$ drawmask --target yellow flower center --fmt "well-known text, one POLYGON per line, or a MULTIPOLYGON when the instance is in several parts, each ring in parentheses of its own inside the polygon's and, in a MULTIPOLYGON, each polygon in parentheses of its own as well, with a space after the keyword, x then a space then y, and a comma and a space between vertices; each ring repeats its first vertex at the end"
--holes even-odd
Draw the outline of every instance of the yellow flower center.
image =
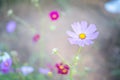
POLYGON ((80 34, 79 35, 80 40, 81 39, 85 39, 86 38, 86 34, 82 33, 80 34))

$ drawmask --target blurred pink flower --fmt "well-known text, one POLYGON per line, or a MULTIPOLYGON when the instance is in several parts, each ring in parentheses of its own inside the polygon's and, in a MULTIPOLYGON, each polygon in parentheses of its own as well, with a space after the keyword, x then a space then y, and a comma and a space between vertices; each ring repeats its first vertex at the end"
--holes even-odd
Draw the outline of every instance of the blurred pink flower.
POLYGON ((88 45, 93 44, 93 40, 97 38, 99 33, 100 32, 95 31, 98 29, 96 29, 96 25, 94 24, 90 24, 88 28, 88 23, 85 21, 80 22, 82 23, 76 22, 71 25, 74 32, 68 31, 67 32, 67 33, 71 38, 68 39, 71 44, 75 44, 83 47, 86 45, 88 45))
POLYGON ((40 39, 40 35, 39 34, 35 34, 33 37, 33 41, 36 42, 40 39))
POLYGON ((53 21, 58 19, 59 18, 59 14, 58 11, 51 11, 49 14, 51 20, 53 20, 53 21))

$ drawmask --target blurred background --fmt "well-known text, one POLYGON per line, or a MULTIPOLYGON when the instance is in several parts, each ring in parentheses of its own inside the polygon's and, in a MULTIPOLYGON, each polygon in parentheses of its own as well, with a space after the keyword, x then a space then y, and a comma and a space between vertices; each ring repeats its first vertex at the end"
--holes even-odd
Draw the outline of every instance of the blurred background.
MULTIPOLYGON (((54 48, 58 48, 59 54, 60 54, 70 63, 72 59, 76 52, 77 52, 78 46, 74 45, 72 45, 67 41, 68 36, 66 33, 67 30, 71 30, 71 24, 78 21, 87 21, 90 25, 91 23, 96 24, 97 29, 100 33, 98 37, 95 41, 93 45, 87 46, 83 48, 80 54, 80 63, 78 63, 77 72, 77 74, 73 76, 75 80, 120 80, 120 24, 120 0, 0 0, 0 56, 1 54, 0 60, 2 56, 10 55, 9 56, 12 60, 12 64, 8 73, 4 70, 0 69, 0 80, 68 80, 66 75, 60 75, 58 74, 54 65, 62 61, 58 58, 58 56, 52 54, 52 49, 54 48), (58 12, 59 13, 59 17, 58 19, 53 21, 50 16, 49 13, 54 10, 58 12), (87 68, 87 72, 86 74, 86 70, 87 68)), ((0 63, 2 63, 2 61, 0 61, 0 63)))

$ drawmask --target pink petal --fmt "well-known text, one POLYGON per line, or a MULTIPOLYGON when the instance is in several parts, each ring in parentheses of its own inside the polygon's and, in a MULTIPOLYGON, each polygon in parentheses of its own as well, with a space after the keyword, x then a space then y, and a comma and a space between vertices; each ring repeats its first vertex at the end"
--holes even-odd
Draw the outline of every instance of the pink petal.
POLYGON ((81 26, 79 22, 75 23, 74 23, 70 26, 72 26, 72 28, 76 34, 79 34, 81 31, 81 26))
POLYGON ((78 37, 74 32, 68 31, 66 32, 70 37, 74 38, 78 38, 78 37))
POLYGON ((94 24, 90 24, 90 25, 85 32, 87 33, 85 34, 90 34, 96 31, 96 25, 94 24))
POLYGON ((97 32, 87 35, 86 39, 96 39, 98 37, 99 33, 100 32, 97 32))

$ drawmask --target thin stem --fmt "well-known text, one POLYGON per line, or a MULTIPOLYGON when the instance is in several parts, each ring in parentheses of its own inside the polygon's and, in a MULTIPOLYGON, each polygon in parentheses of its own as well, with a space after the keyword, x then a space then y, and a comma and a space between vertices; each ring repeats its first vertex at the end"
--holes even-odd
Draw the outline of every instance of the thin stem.
POLYGON ((72 65, 70 71, 70 75, 69 76, 70 80, 73 80, 73 77, 72 68, 76 66, 72 64, 76 63, 76 57, 80 55, 79 54, 80 52, 82 47, 79 47, 79 48, 76 54, 73 59, 73 61, 71 65, 72 65))
POLYGON ((71 66, 63 57, 63 56, 58 53, 57 52, 58 57, 65 63, 69 66, 71 66))
POLYGON ((72 69, 70 69, 70 75, 69 76, 70 80, 73 80, 72 69))
POLYGON ((35 33, 36 31, 33 27, 35 26, 31 25, 22 19, 13 14, 12 17, 16 20, 23 24, 27 27, 29 26, 32 32, 35 33))
POLYGON ((66 62, 62 55, 58 53, 57 52, 58 57, 64 62, 66 62))
POLYGON ((74 64, 76 61, 76 57, 79 56, 80 50, 81 52, 82 47, 79 47, 79 48, 75 56, 74 56, 72 64, 74 64))

